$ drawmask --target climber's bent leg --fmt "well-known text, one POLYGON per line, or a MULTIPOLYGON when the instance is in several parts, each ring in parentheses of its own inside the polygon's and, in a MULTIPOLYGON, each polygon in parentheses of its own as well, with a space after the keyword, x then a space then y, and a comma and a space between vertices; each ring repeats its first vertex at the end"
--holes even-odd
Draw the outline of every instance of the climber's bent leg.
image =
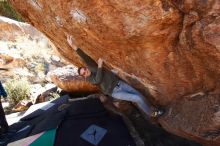
POLYGON ((114 88, 112 95, 112 97, 117 99, 129 101, 134 102, 149 116, 151 117, 153 113, 152 112, 152 106, 144 99, 143 95, 142 95, 136 90, 124 82, 123 81, 119 81, 118 85, 114 88))

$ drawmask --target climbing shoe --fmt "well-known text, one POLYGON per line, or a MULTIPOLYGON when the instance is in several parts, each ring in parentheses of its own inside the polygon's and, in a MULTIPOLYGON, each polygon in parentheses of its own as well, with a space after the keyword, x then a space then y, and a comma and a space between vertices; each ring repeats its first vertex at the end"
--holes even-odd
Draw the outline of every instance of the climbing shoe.
POLYGON ((163 115, 165 111, 163 110, 157 110, 152 113, 151 117, 156 118, 157 118, 163 115))

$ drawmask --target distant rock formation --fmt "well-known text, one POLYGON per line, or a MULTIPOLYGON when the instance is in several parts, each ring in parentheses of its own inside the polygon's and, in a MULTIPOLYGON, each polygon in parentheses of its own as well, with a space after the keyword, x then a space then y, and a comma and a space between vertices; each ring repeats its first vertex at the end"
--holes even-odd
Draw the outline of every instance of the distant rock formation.
POLYGON ((0 16, 0 30, 1 28, 0 35, 0 68, 6 68, 10 71, 0 71, 1 75, 1 80, 6 81, 6 80, 14 78, 15 76, 26 77, 32 82, 38 82, 45 81, 45 77, 47 73, 50 70, 66 65, 66 62, 61 59, 54 50, 55 47, 44 35, 29 24, 16 21, 0 16))
POLYGON ((196 140, 202 144, 215 146, 220 145, 220 102, 219 98, 220 92, 220 25, 220 0, 148 0, 150 1, 136 0, 131 1, 123 0, 113 0, 109 1, 101 0, 92 1, 72 0, 58 0, 54 1, 10 0, 14 8, 29 22, 45 34, 57 46, 57 50, 67 59, 74 64, 78 65, 82 65, 78 57, 68 45, 66 39, 66 35, 72 35, 76 44, 95 60, 101 57, 105 59, 107 68, 116 70, 121 78, 125 80, 138 89, 155 104, 167 107, 167 114, 159 120, 163 127, 167 130, 178 135, 196 140))

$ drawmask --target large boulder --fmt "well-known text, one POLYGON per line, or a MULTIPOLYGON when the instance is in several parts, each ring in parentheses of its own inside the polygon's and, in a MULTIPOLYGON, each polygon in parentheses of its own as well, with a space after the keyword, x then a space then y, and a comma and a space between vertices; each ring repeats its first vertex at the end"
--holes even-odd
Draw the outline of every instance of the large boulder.
POLYGON ((50 81, 51 81, 60 88, 65 91, 71 93, 82 93, 80 94, 86 93, 86 94, 90 93, 94 93, 98 92, 98 90, 97 86, 93 85, 85 80, 86 79, 81 76, 79 76, 77 72, 77 68, 73 66, 69 65, 61 68, 58 68, 48 73, 48 77, 50 81))
POLYGON ((138 89, 155 104, 160 105, 167 106, 168 113, 159 121, 165 129, 179 135, 194 139, 205 144, 211 143, 215 145, 220 145, 219 122, 219 117, 220 107, 219 100, 220 55, 220 24, 220 1, 218 0, 159 0, 148 0, 150 1, 136 0, 131 1, 123 0, 114 0, 108 1, 98 0, 94 1, 68 0, 44 1, 42 0, 9 0, 15 9, 28 21, 37 28, 46 34, 57 47, 58 52, 75 65, 82 65, 82 63, 74 52, 68 45, 66 39, 66 35, 72 35, 76 44, 95 60, 101 57, 105 59, 106 65, 109 69, 115 69, 120 77, 125 80, 138 89), (205 106, 205 101, 210 101, 209 106, 205 106), (195 111, 195 106, 203 110, 195 111), (209 119, 208 123, 201 119, 209 119), (198 95, 203 97, 193 99, 198 95), (194 115, 199 118, 191 119, 194 115), (216 98, 212 97, 215 93, 216 98), (196 122, 200 126, 195 125, 196 122))

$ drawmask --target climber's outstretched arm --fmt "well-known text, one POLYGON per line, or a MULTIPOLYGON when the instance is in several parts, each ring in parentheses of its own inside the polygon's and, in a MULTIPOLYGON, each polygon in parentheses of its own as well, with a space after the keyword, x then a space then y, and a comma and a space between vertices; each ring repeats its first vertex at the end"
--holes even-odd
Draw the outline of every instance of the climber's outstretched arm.
POLYGON ((67 41, 68 43, 71 47, 72 48, 74 49, 81 58, 86 64, 88 66, 89 70, 94 71, 96 71, 98 66, 98 64, 89 56, 79 48, 75 45, 74 44, 72 38, 73 37, 68 35, 67 37, 67 41))

